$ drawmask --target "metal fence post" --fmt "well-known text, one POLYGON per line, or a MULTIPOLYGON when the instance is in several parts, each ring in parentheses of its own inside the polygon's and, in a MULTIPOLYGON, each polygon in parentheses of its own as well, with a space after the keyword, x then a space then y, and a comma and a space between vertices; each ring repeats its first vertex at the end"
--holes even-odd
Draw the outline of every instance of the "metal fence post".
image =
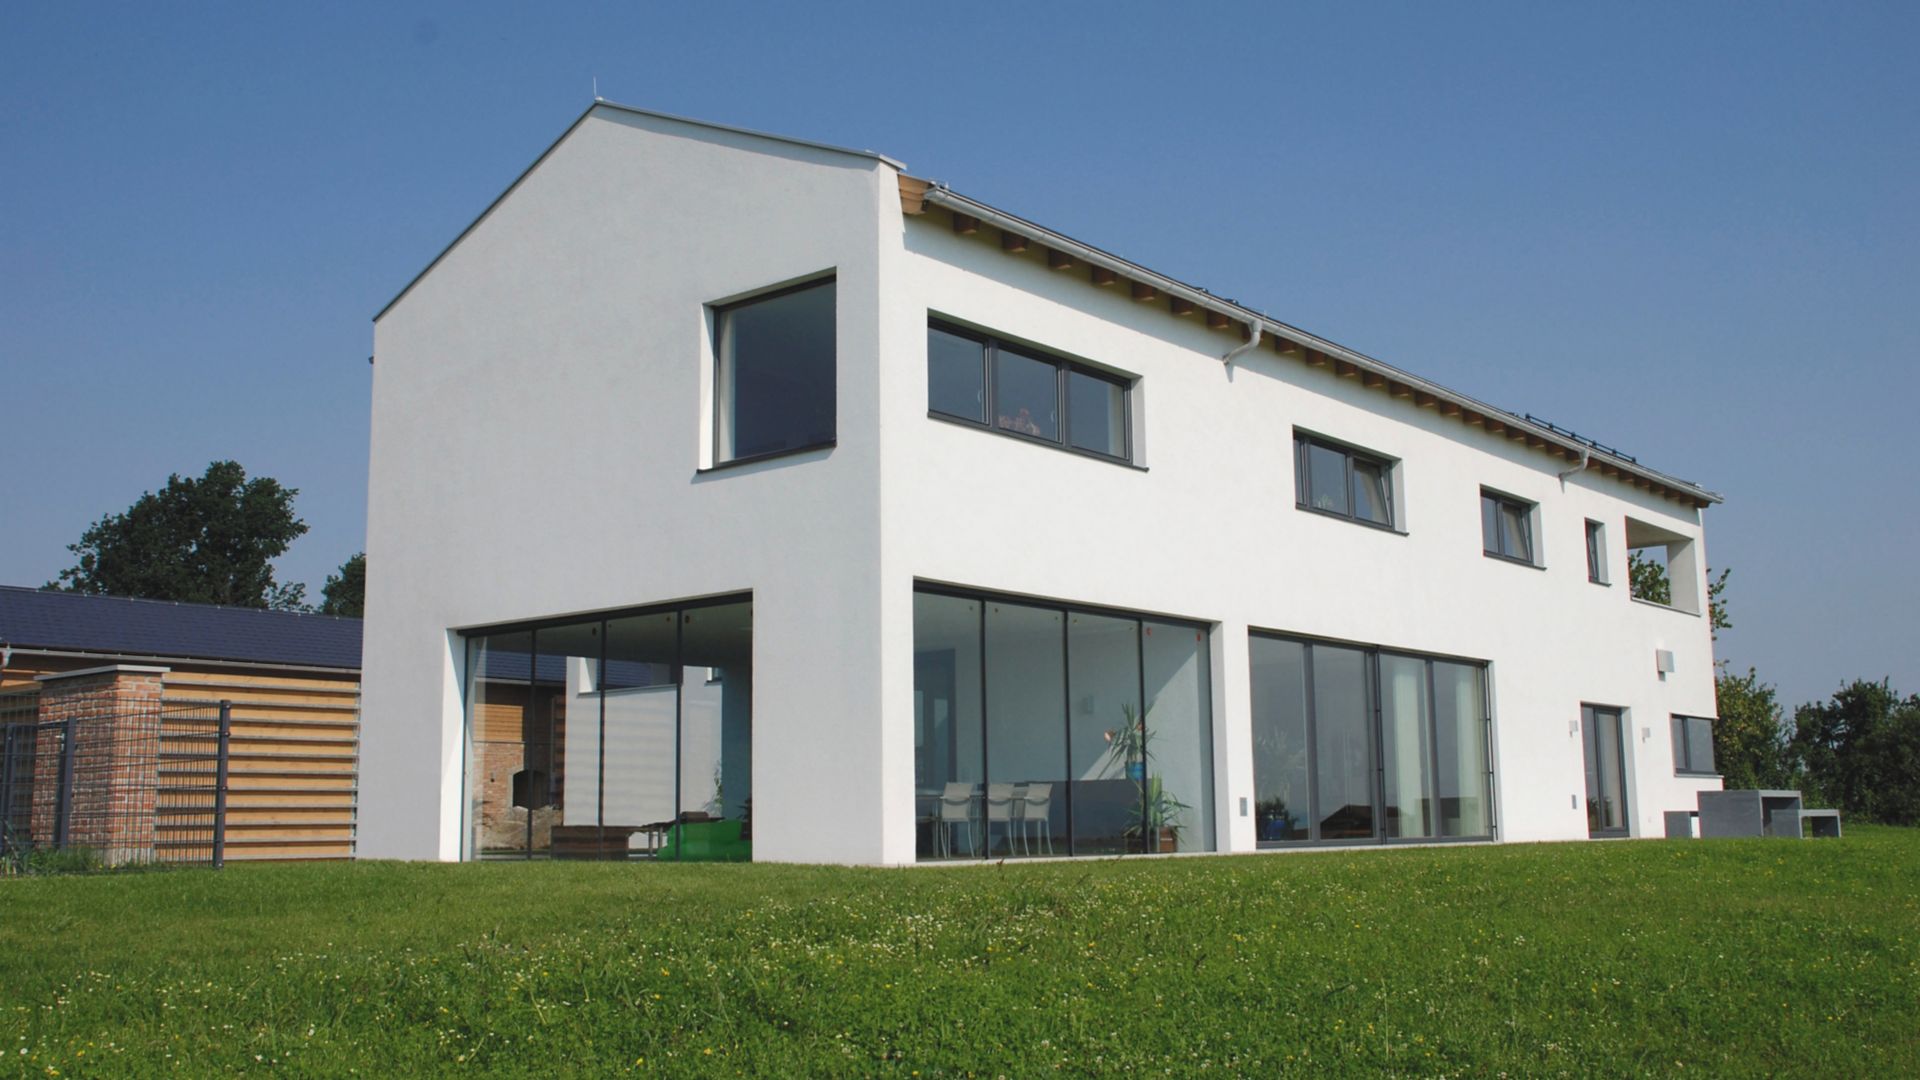
POLYGON ((16 725, 9 725, 4 728, 4 738, 0 740, 0 753, 4 753, 4 760, 0 764, 0 856, 9 851, 14 825, 14 786, 16 725))
POLYGON ((69 716, 63 724, 60 773, 55 816, 55 849, 64 850, 68 845, 72 811, 78 718, 69 716))
POLYGON ((214 811, 212 855, 212 865, 216 870, 224 867, 230 735, 231 701, 224 700, 219 703, 217 764, 214 811))

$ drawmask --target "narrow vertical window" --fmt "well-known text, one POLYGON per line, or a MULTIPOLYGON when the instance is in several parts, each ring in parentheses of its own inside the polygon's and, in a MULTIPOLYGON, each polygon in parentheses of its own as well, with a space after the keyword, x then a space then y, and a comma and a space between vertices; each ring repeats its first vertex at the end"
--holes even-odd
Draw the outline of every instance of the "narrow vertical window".
POLYGON ((725 462, 829 445, 835 439, 835 283, 827 279, 716 309, 716 462, 725 462))
POLYGON ((1588 519, 1585 523, 1585 535, 1587 564, 1590 582, 1601 584, 1608 584, 1605 556, 1605 539, 1604 524, 1588 519))

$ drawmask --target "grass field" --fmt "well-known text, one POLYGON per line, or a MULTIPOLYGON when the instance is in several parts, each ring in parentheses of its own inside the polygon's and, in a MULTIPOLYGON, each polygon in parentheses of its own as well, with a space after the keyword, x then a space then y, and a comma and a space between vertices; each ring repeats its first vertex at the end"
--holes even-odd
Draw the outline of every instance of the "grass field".
POLYGON ((1920 831, 1860 828, 1841 841, 1630 842, 1377 851, 893 871, 738 865, 294 865, 0 881, 0 1073, 73 1076, 178 1073, 593 1075, 613 1073, 1030 1077, 1048 1073, 1513 1075, 1784 1074, 1860 1077, 1920 1075, 1920 831))

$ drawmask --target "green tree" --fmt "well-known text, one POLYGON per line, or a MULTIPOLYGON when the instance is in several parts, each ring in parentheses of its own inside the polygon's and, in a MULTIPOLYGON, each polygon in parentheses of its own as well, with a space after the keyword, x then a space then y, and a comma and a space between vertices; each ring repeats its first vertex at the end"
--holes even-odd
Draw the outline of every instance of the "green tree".
POLYGON ((233 461, 214 461, 198 479, 172 475, 161 491, 144 493, 127 511, 100 518, 69 549, 79 560, 45 587, 74 592, 288 610, 304 610, 304 585, 276 583, 271 562, 309 529, 296 515, 293 504, 297 491, 265 477, 248 480, 244 469, 233 461))
POLYGON ((350 557, 340 568, 337 574, 329 575, 322 589, 322 601, 318 609, 319 613, 359 618, 364 616, 365 555, 362 551, 350 557))
POLYGON ((1761 682, 1752 668, 1743 676, 1723 671, 1716 678, 1717 718, 1713 725, 1715 763, 1727 789, 1790 788, 1799 783, 1788 748, 1792 730, 1776 697, 1775 687, 1761 682))
MULTIPOLYGON (((1638 551, 1630 550, 1628 562, 1630 593, 1633 598, 1663 605, 1672 605, 1671 583, 1665 566, 1659 562, 1642 557, 1638 551)), ((1718 631, 1732 627, 1724 596, 1731 570, 1723 569, 1717 578, 1711 577, 1712 571, 1709 567, 1708 608, 1710 632, 1716 641, 1718 631)))
POLYGON ((1888 682, 1855 681, 1841 688, 1828 703, 1808 703, 1797 708, 1790 750, 1804 769, 1808 787, 1846 813, 1885 823, 1907 825, 1920 824, 1920 696, 1899 697, 1888 682))

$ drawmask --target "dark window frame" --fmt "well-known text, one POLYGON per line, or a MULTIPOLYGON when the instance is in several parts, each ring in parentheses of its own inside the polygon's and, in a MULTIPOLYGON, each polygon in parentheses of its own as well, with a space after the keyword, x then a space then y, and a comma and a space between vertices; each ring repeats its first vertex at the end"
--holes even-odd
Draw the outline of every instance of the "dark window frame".
POLYGON ((1683 714, 1670 714, 1670 733, 1673 743, 1675 776, 1720 777, 1715 758, 1713 736, 1713 725, 1717 719, 1683 714), (1704 730, 1705 748, 1708 768, 1696 767, 1699 755, 1695 753, 1696 731, 1704 730))
MULTIPOLYGON (((838 317, 837 272, 828 272, 804 280, 770 288, 721 302, 709 303, 711 348, 713 361, 712 464, 701 471, 706 472, 837 447, 838 428, 838 317), (724 350, 726 317, 740 309, 820 287, 834 287, 834 344, 832 400, 834 404, 831 434, 825 438, 799 445, 730 456, 723 456, 720 423, 722 412, 728 405, 724 350)), ((737 431, 732 437, 737 445, 737 431)))
POLYGON ((1396 474, 1399 461, 1362 448, 1297 429, 1294 434, 1296 509, 1319 514, 1390 532, 1401 532, 1395 489, 1396 474), (1346 512, 1314 506, 1311 480, 1310 451, 1313 446, 1342 456, 1346 490, 1346 512), (1380 522, 1358 515, 1355 508, 1357 501, 1354 496, 1355 472, 1354 463, 1357 459, 1380 469, 1383 481, 1383 491, 1387 520, 1380 522))
POLYGON ((1538 504, 1492 489, 1483 487, 1479 490, 1484 513, 1484 505, 1490 501, 1494 504, 1496 533, 1493 541, 1499 547, 1488 547, 1489 538, 1485 533, 1483 517, 1483 553, 1486 557, 1542 569, 1532 514, 1538 504), (1505 509, 1517 510, 1523 523, 1526 548, 1524 557, 1503 549, 1508 548, 1504 516, 1499 512, 1505 509))
POLYGON ((983 420, 942 411, 928 405, 928 416, 1092 458, 1136 467, 1133 422, 1134 399, 1138 377, 1094 366, 1039 347, 929 315, 927 328, 976 342, 982 346, 981 395, 983 420), (1003 347, 1010 354, 1053 366, 1057 417, 1055 438, 1036 435, 997 426, 997 358, 1003 347), (1123 454, 1115 455, 1077 445, 1073 441, 1069 395, 1071 374, 1077 374, 1116 386, 1122 394, 1121 437, 1123 454))
MULTIPOLYGON (((1491 662, 1470 657, 1249 627, 1248 637, 1303 645, 1306 726, 1308 803, 1308 838, 1299 840, 1262 840, 1256 835, 1256 849, 1413 845, 1492 842, 1499 837, 1499 797, 1495 770, 1491 662), (1434 692, 1434 664, 1441 663, 1477 668, 1480 676, 1483 744, 1485 748, 1486 806, 1486 832, 1469 836, 1387 837, 1384 822, 1385 776, 1382 695, 1378 662, 1383 654, 1421 661, 1425 664, 1425 680, 1430 702, 1434 692), (1318 766, 1318 718, 1314 684, 1313 651, 1316 645, 1361 651, 1369 717, 1370 775, 1374 835, 1368 838, 1322 839, 1318 766)), ((1429 737, 1429 755, 1438 777, 1437 739, 1429 737)), ((1431 710, 1427 722, 1430 737, 1438 723, 1437 711, 1431 710)))
POLYGON ((1606 586, 1611 584, 1607 574, 1605 532, 1605 523, 1592 519, 1586 519, 1584 523, 1588 577, 1590 583, 1606 586))
MULTIPOLYGON (((1061 614, 1062 737, 1070 748, 1074 717, 1069 636, 1070 616, 1080 614, 1133 622, 1137 662, 1135 668, 1139 699, 1145 699, 1145 634, 1149 623, 1195 631, 1203 640, 1209 656, 1206 669, 1208 713, 1202 726, 1201 758, 1205 763, 1209 802, 1217 803, 1221 781, 1212 762, 1215 745, 1215 729, 1220 710, 1211 672, 1211 654, 1215 646, 1212 624, 1190 618, 990 590, 917 579, 913 583, 914 593, 978 603, 979 697, 982 709, 980 730, 981 792, 991 783, 991 731, 985 712, 991 673, 987 665, 987 608, 998 603, 1061 614)), ((1073 784, 1079 782, 1069 777, 1065 785, 1064 817, 1066 833, 1066 857, 1115 857, 1104 853, 1077 853, 1075 848, 1073 784)), ((1213 835, 1210 852, 1224 852, 1222 830, 1215 805, 1205 806, 1213 835)), ((981 862, 992 859, 990 849, 982 847, 981 862)), ((1143 800, 1140 819, 1143 830, 1147 821, 1143 800)), ((1116 857, 1126 857, 1136 853, 1128 851, 1116 857)), ((1144 707, 1139 722, 1145 723, 1144 707)))

